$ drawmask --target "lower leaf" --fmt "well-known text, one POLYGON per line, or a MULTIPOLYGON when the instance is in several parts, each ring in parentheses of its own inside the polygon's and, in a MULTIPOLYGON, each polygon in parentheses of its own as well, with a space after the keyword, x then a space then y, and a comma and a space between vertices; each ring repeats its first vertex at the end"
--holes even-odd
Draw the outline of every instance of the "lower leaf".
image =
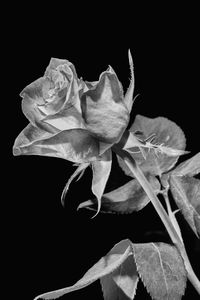
POLYGON ((123 300, 134 299, 139 278, 138 275, 135 262, 133 257, 131 254, 117 269, 110 274, 105 276, 100 279, 101 284, 104 298, 104 300, 123 300))
POLYGON ((38 296, 33 300, 44 299, 56 299, 64 295, 65 294, 81 289, 89 285, 100 278, 109 274, 118 268, 128 257, 132 252, 131 249, 131 242, 127 239, 123 240, 114 246, 107 255, 99 260, 92 268, 88 270, 84 276, 76 283, 72 286, 45 293, 38 296))
POLYGON ((178 251, 176 247, 163 243, 147 243, 145 244, 132 244, 135 261, 137 266, 137 270, 142 281, 147 290, 153 299, 158 300, 162 299, 173 300, 179 300, 184 294, 186 283, 187 278, 183 260, 178 251))

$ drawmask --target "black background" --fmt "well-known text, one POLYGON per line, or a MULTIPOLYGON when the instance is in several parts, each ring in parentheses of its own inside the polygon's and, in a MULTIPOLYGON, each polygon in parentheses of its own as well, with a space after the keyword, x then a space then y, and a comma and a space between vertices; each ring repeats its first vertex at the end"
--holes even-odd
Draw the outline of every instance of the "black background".
MULTIPOLYGON (((71 285, 81 278, 86 271, 112 248, 116 243, 125 238, 129 238, 133 242, 170 241, 164 227, 150 204, 142 211, 124 216, 100 214, 92 220, 93 212, 85 210, 76 211, 77 205, 91 197, 91 171, 87 170, 80 182, 74 182, 69 190, 65 207, 61 207, 60 196, 67 180, 74 170, 71 163, 60 159, 31 156, 12 157, 12 146, 15 138, 28 123, 21 110, 19 93, 25 86, 43 75, 51 57, 66 58, 74 64, 79 77, 89 81, 98 80, 99 76, 109 65, 113 67, 126 92, 129 82, 128 49, 131 49, 134 62, 136 83, 135 94, 139 94, 132 111, 132 123, 135 115, 140 114, 150 117, 163 116, 177 123, 185 132, 187 139, 187 150, 191 151, 187 158, 199 151, 199 50, 195 9, 186 7, 182 10, 171 7, 144 7, 140 8, 114 7, 109 11, 107 6, 82 8, 78 5, 72 8, 66 7, 48 7, 43 10, 39 7, 26 7, 12 16, 8 14, 7 25, 6 44, 10 56, 7 62, 15 71, 8 75, 13 85, 8 90, 9 98, 8 103, 9 115, 12 121, 9 126, 9 148, 10 164, 7 168, 7 198, 9 205, 9 216, 7 220, 9 246, 9 262, 11 266, 9 277, 10 283, 14 278, 16 299, 31 299, 41 293, 71 285)), ((178 220, 181 226, 186 247, 194 269, 199 277, 199 245, 195 236, 179 213, 178 220)), ((61 299, 102 298, 100 285, 98 281, 84 289, 67 295, 61 299)), ((108 183, 107 191, 117 187, 124 182, 123 173, 118 167, 114 158, 111 176, 108 183)), ((189 282, 184 299, 198 298, 195 290, 189 282)), ((139 282, 136 299, 151 299, 139 282)))

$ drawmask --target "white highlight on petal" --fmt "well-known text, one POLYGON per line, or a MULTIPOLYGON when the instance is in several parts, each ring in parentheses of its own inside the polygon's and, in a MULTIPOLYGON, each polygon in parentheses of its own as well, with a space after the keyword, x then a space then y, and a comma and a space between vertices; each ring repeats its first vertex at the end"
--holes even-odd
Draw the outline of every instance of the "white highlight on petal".
POLYGON ((51 125, 52 125, 58 129, 62 131, 62 130, 73 129, 79 128, 84 129, 85 127, 82 121, 81 123, 77 118, 72 115, 71 116, 67 116, 62 118, 63 117, 52 119, 54 118, 42 121, 51 125))

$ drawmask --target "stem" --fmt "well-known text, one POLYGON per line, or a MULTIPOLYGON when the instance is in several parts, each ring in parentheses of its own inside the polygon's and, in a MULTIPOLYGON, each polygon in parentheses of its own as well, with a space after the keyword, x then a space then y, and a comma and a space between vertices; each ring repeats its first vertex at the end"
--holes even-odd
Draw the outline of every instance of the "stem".
POLYGON ((195 274, 190 262, 184 246, 184 245, 179 249, 178 247, 178 251, 179 250, 184 261, 185 266, 187 273, 188 278, 198 293, 199 295, 200 293, 200 282, 196 275, 197 274, 195 274))
POLYGON ((169 217, 149 183, 141 170, 137 165, 135 161, 129 153, 121 149, 114 145, 113 149, 124 161, 127 165, 134 176, 139 182, 143 188, 153 205, 156 211, 160 217, 165 227, 168 232, 171 239, 176 246, 180 253, 184 261, 185 266, 187 273, 188 278, 192 284, 199 294, 200 294, 200 283, 193 270, 186 252, 184 245, 179 236, 169 217))
POLYGON ((175 211, 173 212, 171 208, 170 202, 168 196, 168 189, 165 189, 162 193, 163 196, 166 204, 167 208, 168 215, 171 222, 179 236, 180 240, 181 238, 182 244, 184 244, 180 228, 175 216, 175 211))
POLYGON ((134 162, 134 166, 133 163, 129 159, 125 159, 125 162, 130 169, 133 174, 137 179, 141 185, 151 201, 155 209, 162 221, 170 236, 170 237, 174 244, 181 244, 181 241, 175 229, 170 220, 168 215, 157 197, 152 189, 151 185, 149 183, 140 168, 136 165, 135 160, 134 162))

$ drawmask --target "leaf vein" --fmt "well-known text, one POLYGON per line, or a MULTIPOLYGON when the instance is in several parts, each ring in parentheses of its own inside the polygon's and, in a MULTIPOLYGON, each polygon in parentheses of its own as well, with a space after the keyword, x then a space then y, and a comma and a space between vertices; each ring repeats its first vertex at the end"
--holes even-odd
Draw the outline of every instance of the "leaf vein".
POLYGON ((169 290, 165 274, 164 267, 162 261, 161 254, 157 246, 153 243, 151 243, 158 253, 159 258, 161 267, 162 270, 165 283, 167 292, 167 298, 169 295, 169 290))

